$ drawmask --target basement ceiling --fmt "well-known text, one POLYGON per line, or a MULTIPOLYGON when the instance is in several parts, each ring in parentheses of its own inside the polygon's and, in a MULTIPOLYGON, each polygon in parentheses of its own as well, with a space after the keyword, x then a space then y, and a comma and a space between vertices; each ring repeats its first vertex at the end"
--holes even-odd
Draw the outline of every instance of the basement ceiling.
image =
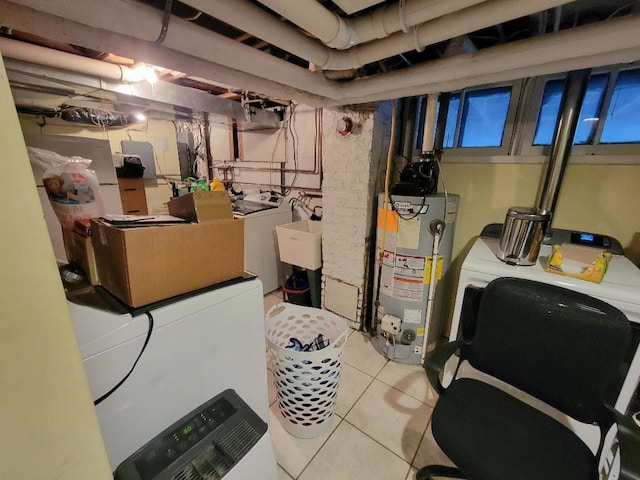
POLYGON ((3 36, 103 62, 132 66, 141 62, 155 66, 160 81, 180 88, 200 91, 218 99, 242 104, 243 112, 276 112, 290 100, 315 106, 338 106, 447 91, 538 75, 640 60, 640 32, 639 0, 402 0, 398 1, 358 0, 82 0, 83 8, 67 0, 0 0, 0 22, 3 36))

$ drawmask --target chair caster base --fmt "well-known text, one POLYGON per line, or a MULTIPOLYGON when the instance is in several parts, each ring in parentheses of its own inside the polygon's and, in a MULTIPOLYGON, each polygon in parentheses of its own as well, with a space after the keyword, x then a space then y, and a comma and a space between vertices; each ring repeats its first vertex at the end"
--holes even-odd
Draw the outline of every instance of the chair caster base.
POLYGON ((466 479, 463 473, 458 468, 445 466, 441 465, 431 465, 421 468, 416 474, 416 480, 430 480, 434 477, 441 477, 459 479, 466 479))

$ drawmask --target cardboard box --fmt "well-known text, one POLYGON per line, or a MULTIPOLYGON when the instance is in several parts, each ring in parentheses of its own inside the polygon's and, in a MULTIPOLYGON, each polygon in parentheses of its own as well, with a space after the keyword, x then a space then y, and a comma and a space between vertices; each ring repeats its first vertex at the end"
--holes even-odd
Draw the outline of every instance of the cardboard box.
POLYGON ((197 191, 178 197, 170 199, 168 203, 169 214, 193 222, 201 222, 218 219, 231 219, 233 216, 231 202, 228 192, 224 191, 197 191))
POLYGON ((126 304, 135 307, 139 307, 241 276, 244 272, 244 224, 242 219, 218 219, 199 224, 188 223, 163 226, 149 226, 137 228, 119 228, 95 218, 92 222, 92 243, 101 285, 126 304))
POLYGON ((74 263, 80 266, 86 275, 88 280, 91 285, 100 285, 91 237, 86 237, 74 231, 63 230, 63 241, 66 253, 69 263, 74 263))
POLYGON ((287 263, 311 270, 315 270, 321 267, 322 263, 321 252, 322 224, 320 221, 305 220, 277 226, 276 230, 281 261, 287 263))

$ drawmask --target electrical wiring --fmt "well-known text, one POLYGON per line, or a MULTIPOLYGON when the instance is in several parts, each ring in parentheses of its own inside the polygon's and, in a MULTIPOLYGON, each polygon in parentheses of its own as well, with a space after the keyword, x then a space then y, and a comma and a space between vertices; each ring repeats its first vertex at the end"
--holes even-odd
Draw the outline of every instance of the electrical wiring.
POLYGON ((183 121, 173 121, 176 134, 183 133, 189 133, 193 142, 193 148, 189 145, 187 149, 187 167, 191 175, 200 178, 205 178, 209 181, 209 171, 207 159, 206 144, 206 139, 207 132, 203 122, 192 123, 183 121))
MULTIPOLYGON (((392 210, 396 212, 399 217, 404 220, 412 220, 418 217, 421 213, 426 203, 426 199, 427 195, 423 195, 420 207, 410 216, 403 216, 396 208, 391 194, 389 194, 390 201, 392 210)), ((427 208, 428 211, 428 205, 427 208)), ((422 212, 425 213, 427 212, 422 212)))
POLYGON ((149 341, 151 337, 154 325, 154 321, 153 316, 149 311, 145 312, 148 318, 148 329, 146 337, 143 345, 137 357, 128 373, 113 387, 110 390, 94 401, 94 405, 97 406, 98 405, 114 393, 118 389, 119 389, 130 376, 136 367, 142 355, 146 349, 148 345, 149 341))
POLYGON ((292 145, 292 150, 294 165, 295 172, 294 177, 284 195, 289 195, 297 180, 299 175, 298 171, 298 145, 299 143, 296 129, 295 128, 295 117, 297 105, 291 102, 289 120, 288 125, 288 129, 291 135, 292 145))

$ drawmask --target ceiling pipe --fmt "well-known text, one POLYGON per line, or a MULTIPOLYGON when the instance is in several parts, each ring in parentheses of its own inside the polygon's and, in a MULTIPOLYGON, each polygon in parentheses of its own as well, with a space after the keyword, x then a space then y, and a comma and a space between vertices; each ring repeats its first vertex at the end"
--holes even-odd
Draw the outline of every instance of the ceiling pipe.
MULTIPOLYGON (((532 76, 640 60, 640 40, 634 33, 640 25, 637 17, 625 17, 570 30, 565 30, 538 38, 486 49, 470 54, 440 60, 367 79, 357 80, 344 84, 324 80, 320 89, 315 81, 305 86, 292 86, 287 75, 280 75, 278 83, 264 78, 264 71, 256 66, 248 72, 241 72, 228 65, 220 65, 197 56, 207 50, 198 46, 213 43, 208 36, 200 43, 192 43, 187 52, 174 50, 155 43, 139 40, 125 34, 113 33, 109 29, 127 30, 131 24, 121 25, 106 18, 101 29, 19 6, 5 0, 0 0, 0 17, 4 25, 30 32, 36 32, 50 39, 63 41, 100 51, 109 51, 153 64, 185 72, 276 97, 292 99, 314 106, 338 106, 452 90, 496 82, 513 80, 532 76), (324 95, 325 90, 329 90, 331 95, 324 95)), ((97 1, 111 11, 114 5, 123 6, 122 18, 142 25, 148 19, 123 8, 129 3, 97 1)), ((63 0, 40 0, 44 8, 62 9, 60 15, 65 16, 70 8, 63 0)), ((185 34, 184 42, 194 42, 193 37, 185 34)), ((20 0, 36 4, 37 0, 20 0)), ((232 50, 235 55, 239 55, 239 50, 232 50)))
POLYGON ((323 106, 328 99, 324 97, 272 81, 219 64, 167 48, 159 44, 155 44, 105 30, 95 28, 70 20, 55 16, 10 2, 0 0, 0 18, 3 25, 9 25, 12 29, 28 32, 36 32, 43 38, 54 39, 98 51, 117 52, 121 55, 152 65, 158 65, 181 72, 189 72, 189 76, 200 76, 223 86, 235 89, 241 88, 271 97, 284 99, 315 106, 323 106))
POLYGON ((275 12, 281 15, 326 44, 335 48, 341 43, 345 42, 349 37, 349 33, 347 25, 344 19, 328 10, 316 0, 296 0, 292 2, 291 0, 258 0, 264 5, 275 12), (335 40, 336 44, 332 44, 335 40))
POLYGON ((0 51, 4 57, 57 68, 122 82, 135 82, 139 80, 128 67, 105 62, 60 51, 26 43, 6 38, 0 37, 0 51))
MULTIPOLYGON (((71 53, 60 65, 26 63, 20 59, 20 49, 4 61, 10 85, 18 92, 25 91, 42 91, 42 79, 46 80, 47 84, 59 85, 63 87, 44 87, 47 92, 68 97, 61 102, 77 106, 101 104, 115 105, 111 108, 127 112, 129 108, 139 111, 152 112, 153 118, 193 118, 204 113, 208 114, 212 122, 228 124, 231 118, 243 129, 274 128, 280 127, 280 116, 274 112, 257 109, 249 114, 239 102, 212 95, 204 91, 160 81, 153 84, 142 82, 127 84, 125 89, 120 81, 96 76, 96 71, 87 74, 69 70, 68 66, 71 61, 79 59, 71 53)), ((35 47, 41 49, 41 56, 49 53, 50 49, 43 47, 35 47)), ((14 93, 15 100, 18 104, 21 94, 14 93)))
POLYGON ((640 35, 636 34, 640 26, 640 16, 629 16, 588 25, 485 49, 469 54, 463 54, 421 64, 411 68, 353 81, 344 87, 343 99, 351 97, 360 97, 393 91, 395 86, 403 84, 405 88, 423 86, 429 83, 439 83, 501 72, 524 69, 532 66, 571 60, 586 56, 608 55, 619 50, 636 49, 640 48, 640 35))
MULTIPOLYGON (((276 17, 266 14, 263 9, 246 0, 202 0, 181 0, 187 5, 226 23, 242 31, 247 32, 265 41, 314 64, 325 64, 329 58, 329 49, 295 28, 289 27, 276 17)), ((314 1, 314 5, 321 5, 314 1)))
MULTIPOLYGON (((339 98, 339 89, 324 77, 282 60, 182 19, 172 16, 170 20, 170 26, 162 43, 165 47, 209 61, 227 66, 245 73, 257 74, 263 78, 331 98, 339 98)), ((76 4, 63 0, 17 0, 13 2, 51 15, 68 19, 86 25, 146 41, 150 45, 157 45, 156 41, 161 30, 163 12, 152 7, 140 3, 122 0, 83 0, 83 8, 79 9, 76 4)), ((6 24, 8 20, 3 17, 2 21, 6 24)))
MULTIPOLYGON (((539 11, 575 1, 571 0, 493 0, 482 2, 475 1, 475 6, 456 11, 419 25, 409 33, 399 33, 345 50, 335 50, 318 44, 294 28, 284 24, 245 0, 236 0, 232 3, 224 0, 184 0, 188 5, 308 61, 316 68, 324 70, 350 70, 412 50, 420 50, 427 46, 503 22, 530 15, 539 11)), ((325 29, 342 37, 348 29, 346 20, 330 12, 315 0, 308 0, 292 2, 288 0, 260 0, 266 5, 303 28, 308 29, 309 24, 328 25, 325 29), (341 28, 344 32, 338 33, 341 28)), ((404 16, 406 25, 416 25, 419 21, 444 11, 440 5, 440 10, 427 15, 425 1, 409 2, 410 10, 405 5, 404 16)), ((324 41, 334 34, 325 32, 321 27, 309 31, 324 41)), ((455 5, 464 6, 458 2, 451 2, 450 9, 455 5)), ((393 8, 394 16, 398 18, 398 10, 393 8)), ((376 39, 383 33, 378 31, 376 39)))
POLYGON ((566 72, 579 69, 600 67, 634 62, 640 60, 640 48, 632 48, 591 56, 584 56, 574 59, 569 59, 505 71, 468 77, 459 79, 429 83, 403 88, 398 88, 364 96, 356 95, 343 97, 339 103, 329 100, 323 103, 327 107, 332 107, 345 105, 367 103, 409 96, 430 94, 445 91, 456 91, 469 88, 519 80, 526 78, 566 72))
POLYGON ((586 91, 590 73, 589 69, 578 71, 573 71, 568 74, 563 93, 560 108, 561 113, 556 124, 554 138, 551 148, 551 152, 538 205, 539 212, 544 215, 551 215, 555 210, 556 204, 565 170, 571 154, 573 140, 577 126, 584 96, 586 91))
POLYGON ((394 33, 482 2, 487 0, 407 0, 402 7, 398 5, 386 5, 378 8, 369 14, 353 18, 342 18, 329 10, 316 0, 297 0, 293 3, 289 0, 259 0, 261 3, 321 40, 325 45, 339 50, 347 49, 359 44, 386 37, 394 33))
POLYGON ((521 17, 527 16, 549 8, 553 8, 575 0, 540 0, 533 2, 529 0, 491 0, 472 7, 446 15, 416 26, 414 31, 406 33, 399 32, 385 38, 354 47, 348 51, 348 58, 338 54, 344 52, 334 52, 330 57, 328 62, 320 67, 326 70, 346 70, 359 67, 406 52, 414 50, 420 51, 428 46, 521 17))

